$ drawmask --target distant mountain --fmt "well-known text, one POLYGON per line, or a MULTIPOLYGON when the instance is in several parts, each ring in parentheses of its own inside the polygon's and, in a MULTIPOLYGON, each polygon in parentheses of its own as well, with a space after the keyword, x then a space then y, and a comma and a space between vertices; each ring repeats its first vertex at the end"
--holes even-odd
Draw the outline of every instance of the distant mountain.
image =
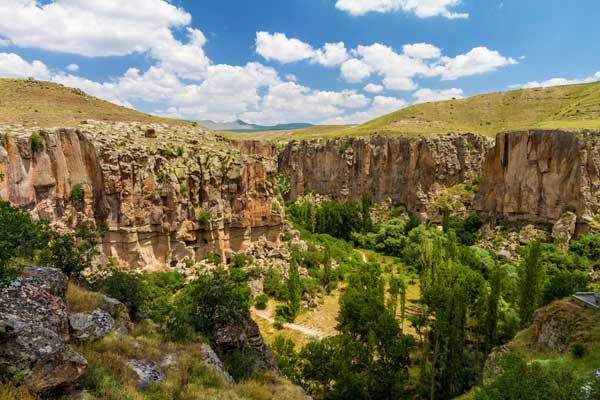
POLYGON ((314 125, 307 123, 299 123, 281 124, 270 126, 256 125, 247 123, 241 120, 238 120, 230 122, 225 122, 221 123, 208 120, 198 121, 198 123, 202 125, 217 131, 246 132, 256 132, 303 129, 311 127, 314 125))

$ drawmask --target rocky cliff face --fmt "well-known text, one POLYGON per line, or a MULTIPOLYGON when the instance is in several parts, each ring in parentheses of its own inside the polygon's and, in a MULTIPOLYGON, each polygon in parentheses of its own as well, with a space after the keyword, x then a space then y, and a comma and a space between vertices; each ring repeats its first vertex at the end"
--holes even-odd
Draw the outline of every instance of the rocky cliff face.
POLYGON ((287 174, 291 181, 291 199, 295 200, 304 193, 315 192, 344 200, 357 200, 367 191, 378 201, 384 201, 390 199, 395 203, 405 204, 411 211, 424 212, 432 198, 444 188, 473 180, 481 174, 481 167, 485 156, 492 145, 492 141, 486 137, 474 134, 446 134, 446 135, 423 137, 399 137, 395 138, 379 136, 364 138, 343 138, 327 141, 307 141, 290 143, 279 155, 279 169, 287 174))
POLYGON ((533 131, 502 133, 497 135, 495 147, 488 153, 483 167, 482 180, 479 193, 475 201, 475 209, 484 214, 511 220, 523 220, 548 223, 554 223, 566 212, 576 213, 579 223, 587 222, 600 211, 600 132, 585 131, 578 133, 555 131, 531 130, 533 131))
POLYGON ((277 242, 283 221, 283 209, 274 191, 272 182, 277 166, 274 159, 245 155, 209 132, 189 126, 174 127, 165 125, 143 126, 133 123, 103 123, 90 121, 79 130, 68 129, 40 132, 38 138, 30 139, 35 130, 3 129, 3 139, 0 144, 0 198, 20 207, 29 209, 33 215, 68 229, 83 221, 106 221, 110 230, 102 245, 106 256, 113 257, 123 265, 139 270, 156 270, 185 264, 186 260, 199 261, 212 252, 227 258, 233 252, 242 251, 260 237, 277 242))

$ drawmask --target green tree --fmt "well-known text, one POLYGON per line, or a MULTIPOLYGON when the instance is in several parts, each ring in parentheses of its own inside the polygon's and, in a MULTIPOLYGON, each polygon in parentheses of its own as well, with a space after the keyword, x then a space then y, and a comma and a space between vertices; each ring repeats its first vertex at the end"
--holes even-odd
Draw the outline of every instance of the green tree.
POLYGON ((524 258, 519 270, 519 314, 522 326, 526 326, 531 323, 535 311, 538 307, 540 303, 542 291, 542 285, 544 277, 544 271, 542 261, 542 256, 541 245, 538 241, 530 243, 527 247, 524 258))
POLYGON ((288 297, 288 304, 291 312, 292 320, 299 314, 301 306, 302 292, 302 285, 299 274, 298 265, 299 254, 297 250, 293 250, 290 259, 290 263, 288 281, 287 285, 288 297))
POLYGON ((494 271, 490 284, 491 290, 487 300, 487 310, 485 324, 485 347, 487 353, 497 344, 497 335, 498 315, 499 303, 502 290, 502 271, 498 269, 494 271))

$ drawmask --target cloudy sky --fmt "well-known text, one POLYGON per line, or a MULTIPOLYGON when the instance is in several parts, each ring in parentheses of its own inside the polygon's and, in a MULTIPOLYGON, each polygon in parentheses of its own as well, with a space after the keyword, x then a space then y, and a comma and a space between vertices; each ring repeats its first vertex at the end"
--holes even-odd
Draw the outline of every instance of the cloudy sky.
POLYGON ((239 118, 251 123, 268 124, 291 122, 332 123, 359 123, 417 102, 463 97, 491 91, 600 80, 600 2, 596 0, 423 0, 31 0, 0 0, 0 77, 33 77, 78 87, 95 96, 155 114, 198 120, 230 121, 239 118))

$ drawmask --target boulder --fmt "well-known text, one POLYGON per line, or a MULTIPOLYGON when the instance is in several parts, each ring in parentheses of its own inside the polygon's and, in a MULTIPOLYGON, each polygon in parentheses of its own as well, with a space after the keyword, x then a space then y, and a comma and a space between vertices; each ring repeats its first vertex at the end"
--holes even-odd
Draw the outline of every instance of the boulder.
POLYGON ((210 345, 203 343, 200 346, 200 353, 201 357, 205 364, 211 368, 215 372, 222 377, 225 382, 231 384, 235 383, 233 378, 227 371, 224 365, 218 356, 210 346, 210 345))
POLYGON ((151 360, 129 360, 128 365, 138 376, 137 386, 142 389, 146 389, 152 384, 161 382, 165 376, 162 370, 159 365, 155 362, 151 360))
POLYGON ((20 384, 25 384, 35 391, 46 391, 67 387, 76 382, 86 369, 87 363, 82 356, 69 347, 66 341, 68 333, 68 321, 65 294, 68 280, 66 276, 56 269, 37 267, 26 267, 21 277, 17 278, 10 286, 0 290, 0 372, 20 384))
POLYGON ((100 308, 107 313, 114 319, 115 323, 115 331, 120 334, 126 334, 133 329, 133 324, 131 321, 128 308, 121 302, 105 295, 103 295, 102 304, 101 302, 100 308))
POLYGON ((214 333, 214 343, 216 347, 225 352, 237 349, 242 349, 253 350, 257 356, 253 368, 253 372, 264 370, 271 370, 276 372, 280 372, 278 368, 272 352, 266 344, 261 334, 257 324, 249 316, 243 318, 239 321, 232 320, 228 323, 217 327, 214 333))
POLYGON ((575 232, 576 227, 577 217, 573 212, 567 211, 559 218, 553 226, 552 231, 552 236, 554 240, 559 246, 562 250, 568 250, 569 243, 572 237, 575 232))
POLYGON ((72 334, 71 337, 80 342, 94 341, 100 339, 115 329, 115 321, 108 312, 99 309, 97 309, 90 313, 74 313, 69 316, 69 321, 72 334))

